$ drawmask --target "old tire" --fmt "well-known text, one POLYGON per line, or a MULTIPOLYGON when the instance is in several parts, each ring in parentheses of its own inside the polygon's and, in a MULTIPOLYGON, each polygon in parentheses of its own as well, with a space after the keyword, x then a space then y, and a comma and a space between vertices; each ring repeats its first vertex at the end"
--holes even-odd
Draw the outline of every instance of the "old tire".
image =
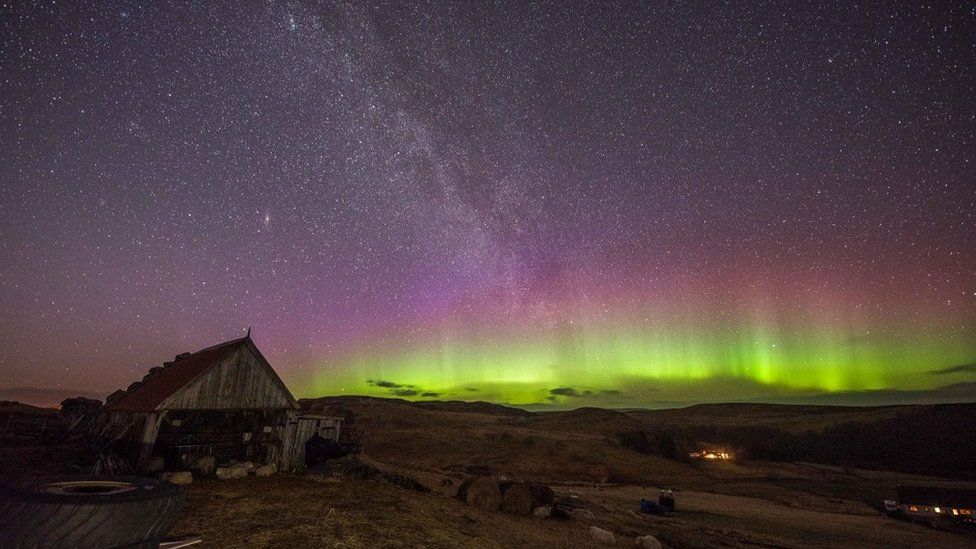
POLYGON ((175 524, 183 502, 182 487, 153 479, 129 476, 77 476, 40 479, 12 487, 0 487, 0 548, 75 548, 157 547, 159 538, 175 524))

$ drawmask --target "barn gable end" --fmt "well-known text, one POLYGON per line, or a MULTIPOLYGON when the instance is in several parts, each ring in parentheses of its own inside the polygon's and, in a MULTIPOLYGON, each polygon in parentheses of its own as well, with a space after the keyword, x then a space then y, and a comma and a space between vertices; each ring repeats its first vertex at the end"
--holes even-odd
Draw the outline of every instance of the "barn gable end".
POLYGON ((213 410, 230 409, 297 409, 298 405, 291 393, 250 340, 246 339, 234 349, 223 356, 214 364, 192 381, 181 388, 159 405, 158 409, 209 409, 213 410))

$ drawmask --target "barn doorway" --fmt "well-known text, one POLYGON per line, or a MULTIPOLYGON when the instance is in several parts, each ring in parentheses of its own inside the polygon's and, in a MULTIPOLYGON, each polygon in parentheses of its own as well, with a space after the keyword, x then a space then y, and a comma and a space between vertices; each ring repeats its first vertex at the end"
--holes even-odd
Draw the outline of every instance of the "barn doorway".
POLYGON ((284 413, 272 410, 170 410, 162 420, 153 453, 158 456, 163 456, 168 467, 188 466, 198 457, 213 456, 220 463, 251 461, 258 463, 267 463, 276 458, 281 442, 277 426, 284 421, 284 413))

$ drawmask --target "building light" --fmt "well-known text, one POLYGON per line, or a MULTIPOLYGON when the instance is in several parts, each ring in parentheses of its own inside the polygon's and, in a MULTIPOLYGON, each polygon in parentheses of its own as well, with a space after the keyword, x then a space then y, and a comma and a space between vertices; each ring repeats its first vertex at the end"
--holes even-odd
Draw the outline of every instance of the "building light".
POLYGON ((959 511, 956 509, 952 509, 952 513, 954 516, 958 516, 959 515, 959 511))
POLYGON ((942 512, 940 507, 935 507, 934 509, 935 513, 940 513, 942 512))

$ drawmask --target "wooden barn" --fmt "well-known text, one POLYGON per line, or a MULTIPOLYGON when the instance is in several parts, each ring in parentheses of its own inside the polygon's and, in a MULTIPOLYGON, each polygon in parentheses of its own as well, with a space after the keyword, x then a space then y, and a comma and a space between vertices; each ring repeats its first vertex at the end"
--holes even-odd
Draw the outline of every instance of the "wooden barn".
POLYGON ((302 413, 295 399, 248 335, 243 338, 226 342, 192 353, 184 353, 160 367, 152 368, 143 379, 109 396, 103 412, 107 425, 115 429, 126 453, 139 471, 145 470, 153 456, 162 456, 170 466, 188 462, 199 456, 214 455, 219 462, 244 461, 275 464, 280 471, 304 468, 305 444, 315 433, 337 441, 342 427, 340 418, 302 413))

